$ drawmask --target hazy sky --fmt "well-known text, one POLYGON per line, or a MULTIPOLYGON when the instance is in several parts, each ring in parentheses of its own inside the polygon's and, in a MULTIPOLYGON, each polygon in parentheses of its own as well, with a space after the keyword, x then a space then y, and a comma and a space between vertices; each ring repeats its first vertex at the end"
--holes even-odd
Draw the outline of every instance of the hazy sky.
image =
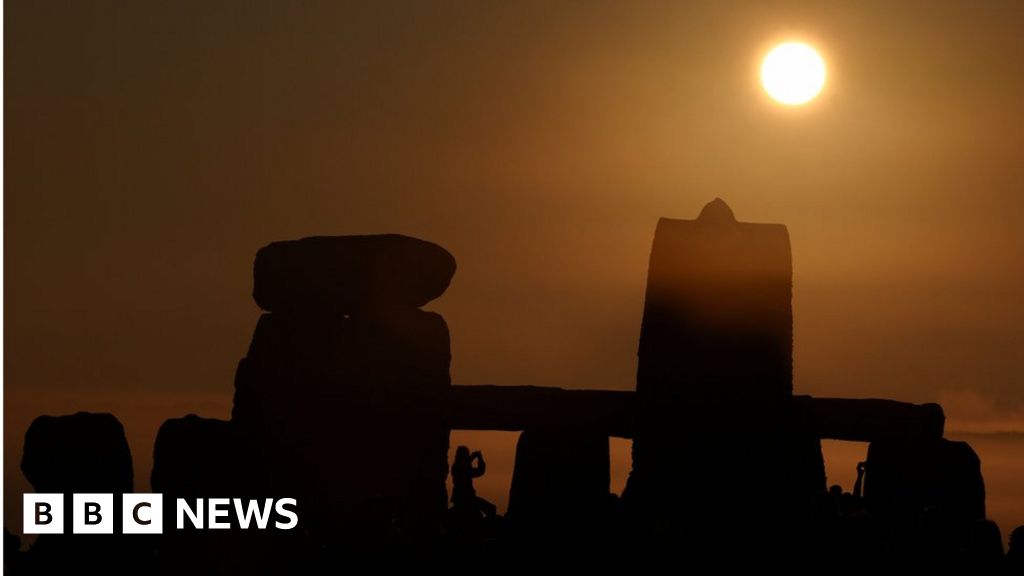
POLYGON ((249 298, 254 251, 274 240, 321 234, 400 232, 439 242, 454 254, 460 267, 448 293, 432 305, 451 325, 454 382, 632 388, 648 252, 658 216, 691 218, 714 196, 726 198, 740 220, 786 223, 794 246, 795 391, 819 395, 941 401, 957 432, 1024 431, 1024 2, 477 2, 42 2, 5 2, 5 461, 9 480, 16 472, 22 434, 33 416, 84 408, 118 412, 142 462, 161 419, 193 410, 226 417, 234 372, 260 312, 249 298), (823 96, 806 109, 783 109, 766 99, 756 82, 758 59, 775 40, 806 39, 820 49, 830 70, 823 96))

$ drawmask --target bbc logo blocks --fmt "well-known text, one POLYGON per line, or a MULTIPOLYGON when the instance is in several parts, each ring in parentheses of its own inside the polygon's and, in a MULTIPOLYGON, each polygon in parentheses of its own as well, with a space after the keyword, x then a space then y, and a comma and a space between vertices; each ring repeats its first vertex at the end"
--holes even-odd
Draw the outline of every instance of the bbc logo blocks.
MULTIPOLYGON (((113 534, 116 520, 114 516, 114 494, 72 494, 71 527, 74 534, 113 534)), ((64 494, 23 494, 23 530, 25 534, 60 534, 64 532, 64 494)), ((162 495, 127 493, 122 495, 121 534, 160 534, 162 530, 162 495)))

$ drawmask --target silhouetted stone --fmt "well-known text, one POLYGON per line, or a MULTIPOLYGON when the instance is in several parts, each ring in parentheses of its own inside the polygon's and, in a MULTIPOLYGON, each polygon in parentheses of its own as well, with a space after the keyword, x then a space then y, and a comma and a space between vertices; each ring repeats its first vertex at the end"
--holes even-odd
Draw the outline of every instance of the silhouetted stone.
POLYGON ((294 495, 275 491, 268 477, 268 462, 250 439, 245 437, 233 422, 190 415, 165 421, 157 433, 151 483, 154 492, 164 494, 164 533, 159 539, 161 557, 159 574, 202 574, 307 573, 308 555, 312 546, 304 542, 301 528, 285 531, 279 530, 239 529, 233 513, 225 520, 233 526, 228 530, 196 530, 187 518, 183 530, 176 527, 176 500, 183 497, 193 510, 201 499, 204 503, 204 523, 209 521, 209 498, 221 498, 263 501, 267 498, 294 497, 294 495))
POLYGON ((791 267, 789 237, 785 225, 737 223, 725 203, 718 199, 707 206, 698 220, 659 220, 651 253, 639 351, 638 393, 643 394, 670 394, 691 401, 705 400, 717 403, 784 402, 792 393, 792 349, 791 267))
POLYGON ((206 498, 211 497, 242 497, 254 491, 247 485, 252 484, 251 470, 256 456, 245 443, 231 422, 221 420, 202 418, 193 413, 182 418, 170 419, 161 425, 155 440, 151 484, 154 491, 177 497, 206 498))
MULTIPOLYGON (((623 390, 596 390, 533 386, 456 385, 450 388, 446 402, 448 424, 452 429, 521 431, 532 428, 550 429, 559 427, 580 432, 593 432, 621 438, 634 438, 636 411, 636 392, 623 390)), ((881 399, 818 398, 799 394, 791 399, 791 417, 799 420, 803 428, 812 432, 817 438, 864 442, 892 439, 941 438, 944 425, 944 416, 941 406, 934 404, 917 404, 881 399)))
MULTIPOLYGON (((776 416, 780 421, 771 433, 778 434, 777 454, 768 456, 773 460, 761 472, 762 476, 771 474, 765 482, 773 491, 776 502, 765 507, 769 509, 778 504, 785 507, 779 518, 780 523, 791 524, 798 530, 806 528, 804 521, 812 514, 813 497, 825 487, 827 478, 819 431, 815 420, 816 412, 802 409, 797 402, 787 404, 776 416)), ((761 461, 761 457, 754 460, 761 461)))
POLYGON ((788 232, 783 225, 737 223, 727 205, 718 199, 706 206, 697 221, 660 219, 652 248, 638 355, 637 412, 632 471, 625 496, 645 527, 661 539, 683 538, 704 554, 707 542, 720 542, 717 536, 744 521, 755 532, 764 518, 750 518, 749 510, 759 509, 764 517, 785 517, 787 504, 797 490, 808 503, 816 487, 824 478, 818 438, 811 423, 792 424, 792 353, 791 264, 788 232), (747 488, 754 479, 762 479, 756 492, 747 488), (779 496, 765 501, 765 492, 779 496))
POLYGON ((274 311, 260 317, 247 355, 238 365, 232 423, 263 450, 269 472, 268 479, 275 491, 297 495, 302 522, 321 536, 340 533, 335 542, 359 537, 356 521, 371 507, 388 515, 384 525, 398 527, 405 535, 438 532, 447 503, 446 490, 448 436, 444 403, 450 383, 449 331, 442 317, 415 308, 443 293, 456 267, 449 253, 434 244, 399 235, 319 238, 271 244, 256 257, 254 296, 262 307, 274 311))
POLYGON ((808 396, 794 396, 793 405, 798 414, 807 414, 820 438, 867 442, 886 440, 937 439, 943 436, 945 418, 942 407, 935 403, 915 404, 883 399, 812 398, 808 396))
POLYGON ((725 225, 735 224, 736 220, 732 209, 720 198, 716 198, 703 207, 701 212, 698 217, 698 221, 706 224, 725 225))
POLYGON ((456 263, 451 254, 437 244, 401 235, 390 234, 369 236, 308 237, 300 240, 275 242, 259 250, 255 259, 253 298, 262 309, 273 312, 349 313, 380 307, 402 307, 417 308, 438 297, 446 290, 456 269, 456 263))
POLYGON ((909 535, 923 510, 940 510, 953 524, 959 541, 963 541, 975 521, 985 518, 985 488, 978 456, 967 443, 942 439, 925 440, 889 440, 872 442, 869 446, 864 484, 864 497, 868 511, 898 534, 909 535))
POLYGON ((265 314, 257 328, 250 354, 240 367, 233 419, 274 448, 272 453, 284 460, 274 469, 290 471, 310 495, 311 518, 322 517, 328 522, 352 516, 365 498, 384 495, 395 508, 396 514, 412 522, 438 521, 446 506, 447 440, 443 401, 451 379, 447 373, 450 360, 448 328, 440 316, 417 310, 393 311, 385 316, 337 318, 324 317, 320 322, 265 314))
POLYGON ((608 435, 598 433, 578 433, 568 429, 554 430, 534 430, 523 431, 518 439, 508 507, 507 518, 519 530, 541 539, 556 538, 560 541, 587 535, 602 522, 609 502, 610 466, 608 435))
POLYGON ((151 561, 148 544, 120 535, 121 494, 133 491, 132 458, 122 425, 112 414, 79 413, 63 416, 40 416, 33 421, 26 434, 21 469, 38 493, 60 493, 64 495, 64 534, 40 534, 26 555, 20 559, 27 574, 102 574, 119 575, 138 574, 151 561), (113 519, 115 533, 91 538, 72 534, 73 498, 74 493, 113 493, 113 509, 102 511, 113 519))
MULTIPOLYGON (((157 574, 339 573, 431 571, 442 556, 449 572, 651 571, 731 557, 768 563, 782 559, 818 564, 838 557, 848 567, 890 567, 894 560, 912 559, 919 571, 936 572, 963 562, 975 572, 1000 566, 999 532, 985 518, 984 485, 977 456, 967 444, 941 439, 945 418, 939 405, 792 396, 789 236, 782 226, 738 223, 725 202, 715 199, 695 221, 661 220, 653 246, 639 353, 638 392, 563 389, 522 386, 450 387, 448 327, 440 316, 416 308, 443 292, 455 268, 448 253, 433 244, 398 236, 316 238, 270 245, 257 256, 254 296, 271 312, 260 317, 247 355, 238 364, 231 422, 188 416, 163 423, 154 448, 153 489, 165 494, 165 533, 159 537, 41 535, 28 553, 18 552, 19 539, 5 532, 6 570, 43 574, 139 574, 154 566, 157 574), (453 466, 453 507, 445 518, 448 428, 524 430, 517 446, 507 524, 476 494, 472 483, 485 469, 461 446, 453 466), (262 498, 297 497, 300 520, 298 530, 176 530, 174 498, 262 498), (826 487, 820 437, 870 442, 863 497, 826 487), (609 493, 608 436, 634 437, 634 466, 622 503, 609 493)), ((38 491, 63 493, 88 492, 115 493, 115 518, 120 518, 120 494, 132 488, 131 458, 121 425, 109 413, 37 418, 27 434, 22 468, 38 491)), ((1007 565, 1020 567, 1024 528, 1013 531, 1007 565)))
POLYGON ((122 425, 113 415, 81 412, 72 415, 60 416, 40 416, 33 421, 26 434, 21 469, 36 491, 42 493, 120 493, 132 491, 134 479, 131 454, 122 425))

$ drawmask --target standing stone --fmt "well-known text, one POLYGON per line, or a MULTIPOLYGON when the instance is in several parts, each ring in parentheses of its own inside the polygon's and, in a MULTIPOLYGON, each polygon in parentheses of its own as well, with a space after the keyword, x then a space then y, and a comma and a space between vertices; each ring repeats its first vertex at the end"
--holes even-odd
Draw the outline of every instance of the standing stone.
POLYGON ((132 458, 123 427, 113 414, 100 414, 80 412, 72 415, 60 416, 40 416, 33 421, 26 434, 21 469, 36 491, 42 493, 123 493, 132 491, 134 482, 132 458))
POLYGON ((808 492, 812 486, 825 487, 819 441, 807 424, 791 419, 792 377, 792 270, 788 232, 783 225, 738 223, 727 205, 718 198, 706 206, 697 220, 659 220, 652 249, 638 356, 637 397, 638 408, 632 471, 625 496, 642 529, 661 538, 685 537, 697 548, 711 541, 732 546, 724 535, 758 517, 777 525, 786 503, 801 497, 792 491, 808 492), (793 479, 794 463, 805 477, 793 479))
POLYGON ((335 541, 349 542, 366 535, 358 526, 375 525, 392 526, 405 537, 419 538, 439 529, 446 502, 448 432, 443 402, 450 384, 450 351, 448 327, 441 316, 417 308, 444 291, 454 272, 454 259, 438 245, 400 235, 349 237, 323 237, 271 244, 256 255, 254 294, 260 306, 272 311, 260 317, 247 354, 238 366, 232 422, 264 448, 269 481, 278 493, 298 496, 300 517, 307 528, 323 535, 336 534, 335 541))
POLYGON ((274 492, 264 476, 265 463, 233 422, 190 415, 181 418, 169 419, 159 429, 155 443, 153 468, 150 481, 153 492, 163 494, 164 510, 164 532, 158 537, 160 557, 156 574, 236 574, 304 572, 309 550, 302 548, 302 534, 296 531, 240 529, 233 510, 226 520, 232 529, 195 529, 190 520, 184 518, 184 529, 177 529, 176 501, 180 498, 185 500, 192 510, 197 510, 198 502, 203 501, 203 523, 209 523, 209 498, 220 498, 264 501, 264 498, 288 496, 274 492))
POLYGON ((23 560, 27 574, 137 574, 152 561, 147 556, 146 543, 119 534, 122 509, 121 494, 132 492, 134 481, 131 454, 122 425, 113 414, 80 412, 72 415, 58 416, 41 416, 35 419, 26 433, 21 469, 37 493, 58 493, 64 495, 64 534, 40 534, 23 560), (72 534, 73 498, 74 493, 113 494, 113 509, 100 511, 113 519, 114 534, 90 536, 72 534))
POLYGON ((564 430, 535 430, 522 431, 517 444, 507 517, 517 528, 542 537, 556 537, 562 540, 585 531, 603 521, 609 504, 610 464, 608 435, 598 433, 580 433, 564 430))
POLYGON ((940 438, 907 438, 874 441, 869 445, 864 486, 864 497, 868 512, 898 538, 909 538, 917 528, 924 514, 939 514, 950 526, 959 542, 964 542, 974 522, 985 518, 985 489, 979 458, 968 443, 940 438))
POLYGON ((175 497, 194 498, 259 496, 259 490, 255 490, 250 486, 259 480, 254 478, 252 462, 258 455, 248 450, 238 433, 237 428, 227 421, 200 417, 192 413, 182 418, 169 419, 163 423, 158 431, 154 446, 153 465, 150 480, 153 491, 175 497))

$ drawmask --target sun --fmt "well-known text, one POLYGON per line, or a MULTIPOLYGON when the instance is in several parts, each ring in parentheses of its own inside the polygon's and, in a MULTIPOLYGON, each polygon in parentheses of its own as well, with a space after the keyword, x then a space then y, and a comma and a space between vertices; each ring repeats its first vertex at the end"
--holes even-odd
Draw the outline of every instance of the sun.
POLYGON ((826 69, 824 61, 815 49, 806 44, 798 42, 786 42, 775 47, 764 57, 760 70, 761 82, 766 92, 776 101, 787 106, 795 106, 807 103, 820 93, 826 81, 826 69))

